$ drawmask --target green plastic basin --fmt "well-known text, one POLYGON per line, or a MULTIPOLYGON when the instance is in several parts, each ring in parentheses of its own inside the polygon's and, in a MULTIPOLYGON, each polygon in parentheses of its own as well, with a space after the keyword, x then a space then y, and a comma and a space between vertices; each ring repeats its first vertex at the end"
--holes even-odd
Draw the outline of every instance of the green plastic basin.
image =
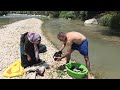
POLYGON ((74 78, 79 79, 86 78, 88 71, 87 67, 81 64, 77 63, 67 63, 65 67, 66 67, 67 73, 68 75, 74 78), (85 72, 76 72, 71 70, 70 68, 74 66, 79 67, 79 68, 83 68, 83 71, 85 72))

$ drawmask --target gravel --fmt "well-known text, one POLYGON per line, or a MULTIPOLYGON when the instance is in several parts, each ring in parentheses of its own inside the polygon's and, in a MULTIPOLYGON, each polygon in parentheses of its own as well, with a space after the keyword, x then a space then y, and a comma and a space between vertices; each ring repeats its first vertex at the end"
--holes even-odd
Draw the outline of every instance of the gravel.
MULTIPOLYGON (((44 75, 45 76, 37 76, 36 79, 71 79, 71 78, 65 71, 65 75, 61 77, 60 78, 57 72, 56 73, 56 68, 60 66, 61 65, 65 64, 65 60, 63 59, 62 61, 56 62, 53 60, 53 54, 57 51, 58 51, 52 43, 48 40, 47 39, 43 34, 41 28, 41 27, 44 22, 39 19, 33 18, 28 18, 30 19, 21 20, 4 26, 4 28, 1 28, 0 31, 0 43, 1 41, 0 46, 0 79, 7 79, 7 78, 2 76, 2 74, 7 67, 15 61, 20 58, 20 34, 22 34, 26 32, 35 32, 40 34, 42 38, 42 39, 41 43, 47 46, 47 52, 43 53, 41 53, 39 54, 41 59, 46 62, 47 65, 49 65, 49 69, 46 69, 44 75)), ((13 79, 35 79, 32 77, 33 75, 34 76, 34 72, 33 74, 30 78, 30 74, 26 76, 25 75, 18 77, 10 78, 13 79)))

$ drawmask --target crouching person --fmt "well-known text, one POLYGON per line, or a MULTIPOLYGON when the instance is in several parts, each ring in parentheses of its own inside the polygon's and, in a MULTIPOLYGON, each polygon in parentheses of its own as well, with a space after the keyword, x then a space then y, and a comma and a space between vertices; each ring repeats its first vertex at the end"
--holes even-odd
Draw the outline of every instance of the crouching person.
POLYGON ((32 66, 34 64, 40 63, 41 61, 39 57, 39 48, 41 41, 41 36, 40 35, 36 33, 27 32, 23 34, 22 33, 20 40, 20 45, 21 59, 21 65, 25 68, 29 66, 32 66))

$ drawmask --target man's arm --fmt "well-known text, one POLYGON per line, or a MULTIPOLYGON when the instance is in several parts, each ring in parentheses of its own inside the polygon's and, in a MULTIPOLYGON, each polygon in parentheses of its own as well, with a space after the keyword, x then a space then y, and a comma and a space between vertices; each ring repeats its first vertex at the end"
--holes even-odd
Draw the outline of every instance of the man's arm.
POLYGON ((58 59, 60 60, 71 54, 73 51, 71 48, 72 43, 71 42, 67 42, 67 52, 61 57, 58 59))
POLYGON ((63 43, 60 49, 58 50, 61 51, 65 48, 66 44, 67 43, 63 43))

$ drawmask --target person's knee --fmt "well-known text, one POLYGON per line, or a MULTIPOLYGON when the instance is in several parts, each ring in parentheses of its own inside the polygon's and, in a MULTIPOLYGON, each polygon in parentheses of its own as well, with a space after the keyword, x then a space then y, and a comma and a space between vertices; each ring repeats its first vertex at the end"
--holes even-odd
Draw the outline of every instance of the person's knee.
POLYGON ((89 59, 89 57, 88 56, 84 56, 84 58, 87 62, 89 59))
POLYGON ((47 51, 47 47, 45 45, 41 44, 40 43, 39 53, 43 53, 47 51))

